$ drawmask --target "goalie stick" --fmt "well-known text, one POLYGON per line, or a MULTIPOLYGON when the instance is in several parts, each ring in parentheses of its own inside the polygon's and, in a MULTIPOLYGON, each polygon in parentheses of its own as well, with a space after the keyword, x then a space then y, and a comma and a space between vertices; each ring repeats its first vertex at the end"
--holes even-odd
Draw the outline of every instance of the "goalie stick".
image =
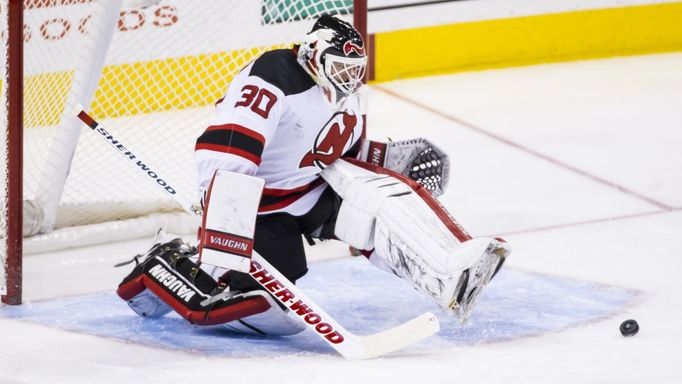
MULTIPOLYGON (((374 358, 400 349, 429 337, 441 329, 438 320, 432 313, 428 312, 406 322, 384 331, 369 335, 361 336, 353 334, 343 327, 302 291, 272 266, 254 250, 249 273, 267 291, 294 314, 307 327, 323 339, 340 354, 346 358, 356 360, 374 358)), ((77 105, 73 114, 92 130, 100 135, 125 157, 129 159, 132 166, 144 173, 171 197, 180 204, 188 214, 201 216, 201 210, 194 206, 181 196, 156 172, 139 165, 144 163, 85 112, 81 105, 77 105)))

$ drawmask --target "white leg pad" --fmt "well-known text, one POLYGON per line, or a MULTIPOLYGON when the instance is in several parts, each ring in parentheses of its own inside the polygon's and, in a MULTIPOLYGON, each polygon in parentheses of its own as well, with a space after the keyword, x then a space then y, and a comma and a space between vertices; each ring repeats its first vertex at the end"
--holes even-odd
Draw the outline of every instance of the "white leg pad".
POLYGON ((269 294, 263 291, 252 291, 243 295, 246 297, 258 295, 264 297, 270 305, 270 308, 264 312, 249 316, 220 325, 221 326, 236 332, 255 335, 274 336, 286 336, 300 333, 306 329, 299 320, 290 315, 290 311, 282 309, 269 294))
POLYGON ((127 302, 130 308, 141 317, 157 318, 165 315, 172 310, 164 301, 147 289, 145 289, 127 302))
POLYGON ((358 249, 362 249, 369 250, 374 248, 374 231, 376 219, 373 215, 364 212, 356 208, 350 203, 344 201, 341 205, 337 218, 335 228, 335 236, 350 245, 358 249))
MULTIPOLYGON (((342 208, 355 213, 341 215, 336 227, 336 236, 343 241, 358 241, 359 237, 352 232, 355 223, 342 219, 369 216, 375 218, 373 230, 367 230, 368 220, 362 220, 356 231, 363 230, 372 240, 376 256, 384 260, 382 264, 398 276, 410 281, 414 287, 432 297, 444 308, 452 308, 453 296, 456 292, 462 272, 472 267, 483 257, 495 248, 497 241, 491 238, 472 239, 430 195, 419 194, 415 188, 398 175, 389 171, 378 173, 343 160, 337 160, 323 171, 322 175, 343 200, 342 208)), ((364 239, 364 245, 370 244, 370 240, 364 239)), ((351 244, 357 248, 361 242, 351 244)))

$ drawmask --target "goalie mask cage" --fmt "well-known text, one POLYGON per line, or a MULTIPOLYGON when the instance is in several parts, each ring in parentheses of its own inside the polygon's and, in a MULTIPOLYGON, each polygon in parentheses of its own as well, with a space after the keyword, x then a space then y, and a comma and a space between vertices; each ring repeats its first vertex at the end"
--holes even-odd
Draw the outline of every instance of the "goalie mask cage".
MULTIPOLYGON (((3 43, 1 89, 3 111, 0 115, 3 146, 2 197, 0 264, 0 292, 4 303, 17 304, 21 302, 22 247, 25 254, 151 235, 161 225, 172 231, 187 233, 196 230, 196 224, 170 199, 151 185, 100 137, 86 130, 69 112, 80 103, 117 138, 147 162, 150 168, 160 170, 169 183, 182 193, 193 194, 197 188, 193 158, 194 142, 213 115, 213 104, 222 97, 234 75, 258 55, 269 49, 290 47, 304 36, 321 13, 337 14, 354 23, 365 37, 366 31, 367 0, 83 0, 0 0, 0 37, 3 43)), ((197 196, 184 196, 193 201, 197 196)))

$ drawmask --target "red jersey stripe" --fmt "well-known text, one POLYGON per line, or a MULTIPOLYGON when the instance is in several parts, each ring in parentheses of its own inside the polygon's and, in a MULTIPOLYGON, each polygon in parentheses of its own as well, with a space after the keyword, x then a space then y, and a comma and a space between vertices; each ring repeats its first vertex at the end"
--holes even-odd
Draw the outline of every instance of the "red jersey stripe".
POLYGON ((253 153, 236 148, 217 144, 201 143, 197 143, 195 147, 195 151, 200 150, 206 150, 218 152, 226 153, 238 156, 250 161, 256 165, 256 166, 260 166, 261 161, 260 157, 253 154, 253 153))
POLYGON ((263 191, 263 195, 274 196, 285 196, 293 193, 302 192, 313 189, 322 184, 325 180, 318 178, 312 182, 299 187, 294 188, 290 189, 286 189, 264 188, 263 191))
POLYGON ((312 182, 303 186, 287 190, 283 189, 278 189, 264 188, 259 209, 259 212, 267 212, 287 207, 301 198, 311 191, 324 184, 326 182, 320 177, 312 182))

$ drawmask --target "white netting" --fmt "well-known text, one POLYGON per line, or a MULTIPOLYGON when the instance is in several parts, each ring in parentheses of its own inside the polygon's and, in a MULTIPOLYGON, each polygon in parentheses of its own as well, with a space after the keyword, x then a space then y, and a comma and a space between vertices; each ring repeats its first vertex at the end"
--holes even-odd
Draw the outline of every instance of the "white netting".
MULTIPOLYGON (((194 199, 195 175, 193 164, 193 143, 213 114, 212 105, 222 96, 234 74, 264 50, 279 46, 287 46, 301 38, 311 25, 310 19, 324 12, 348 14, 351 9, 351 1, 197 0, 168 0, 145 8, 123 8, 120 12, 91 108, 87 108, 118 139, 159 170, 173 186, 194 199)), ((35 0, 24 15, 29 34, 25 47, 26 57, 26 175, 25 194, 28 199, 44 199, 45 193, 53 193, 53 183, 44 181, 61 175, 53 169, 60 166, 48 157, 54 142, 68 141, 60 114, 64 109, 73 80, 103 44, 90 38, 104 22, 97 19, 103 2, 61 1, 67 5, 48 7, 35 0)), ((81 132, 57 212, 56 227, 60 227, 127 218, 149 213, 177 209, 176 205, 120 160, 101 138, 88 132, 81 132)), ((68 151, 57 158, 68 157, 68 151)))
MULTIPOLYGON (((78 125, 71 125, 65 115, 75 103, 86 104, 86 109, 112 134, 152 167, 188 199, 195 200, 194 142, 213 114, 213 104, 221 98, 233 76, 250 61, 265 50, 289 46, 302 38, 312 25, 312 20, 322 13, 342 14, 350 22, 353 0, 24 0, 24 199, 31 202, 25 218, 25 232, 122 220, 122 226, 136 232, 126 219, 148 215, 165 218, 164 212, 178 211, 179 207, 124 161, 97 135, 78 125)), ((3 22, 0 36, 6 45, 6 0, 0 0, 3 22)), ((0 140, 6 140, 6 112, 2 111, 0 140)), ((58 247, 51 236, 48 241, 40 251, 58 247)), ((0 220, 4 220, 6 196, 3 192, 0 220)), ((91 232, 107 238, 106 231, 98 227, 91 232)), ((0 221, 3 234, 7 225, 0 221)))

